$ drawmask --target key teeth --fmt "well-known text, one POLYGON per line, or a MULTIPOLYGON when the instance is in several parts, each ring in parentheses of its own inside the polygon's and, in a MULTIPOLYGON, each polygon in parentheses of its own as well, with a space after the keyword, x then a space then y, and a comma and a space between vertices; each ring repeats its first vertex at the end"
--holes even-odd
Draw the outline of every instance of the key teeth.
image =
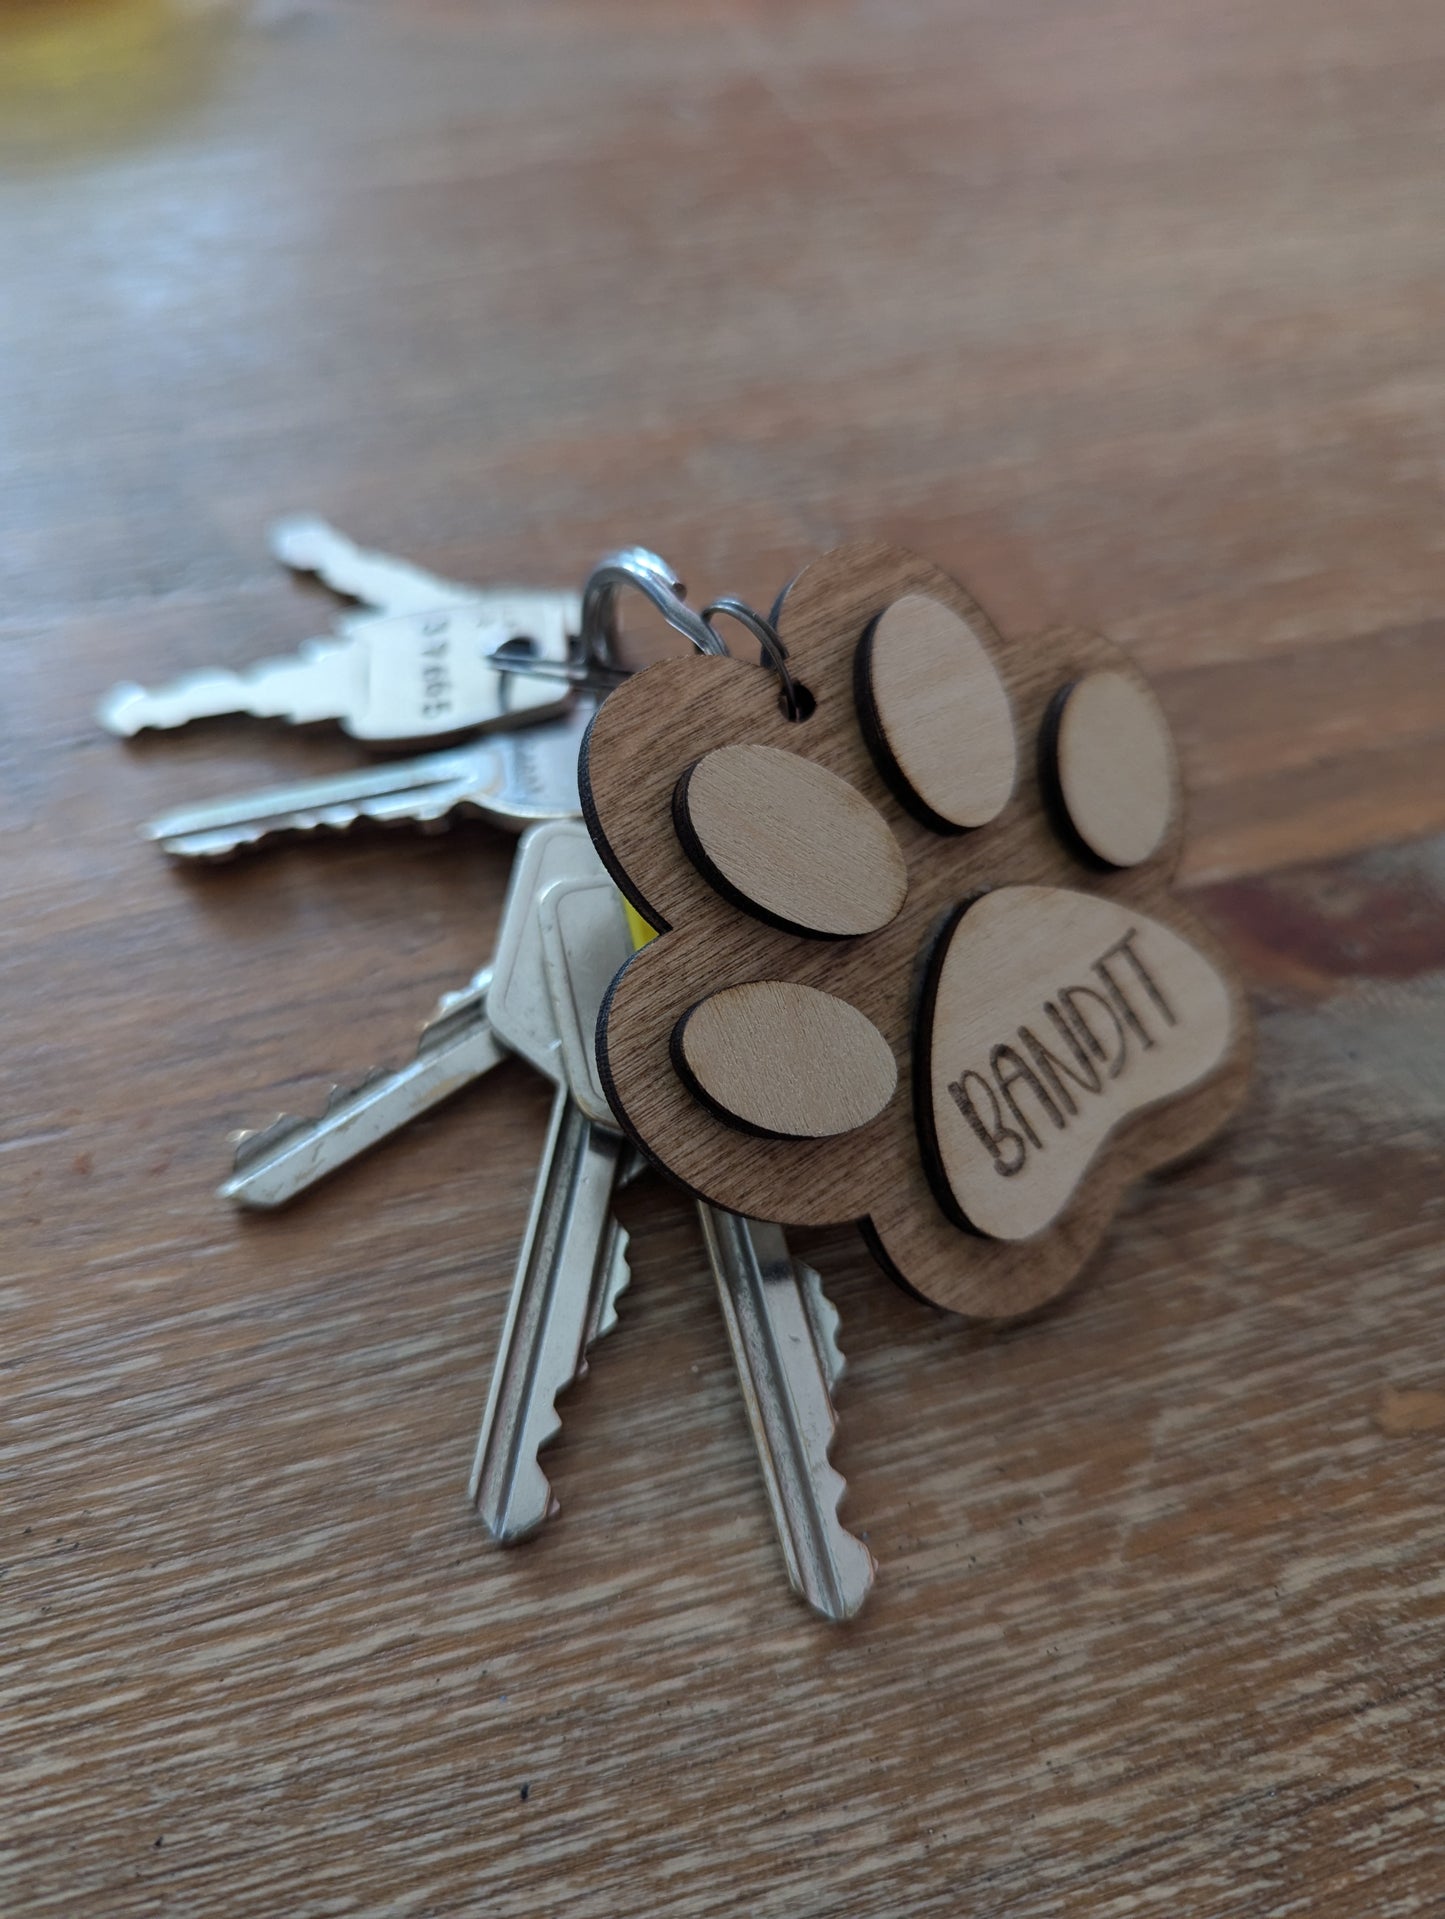
POLYGON ((227 859, 252 848, 291 836, 345 835, 361 824, 431 828, 439 827, 468 804, 466 795, 440 794, 435 804, 422 806, 413 802, 404 815, 392 815, 362 799, 286 819, 282 818, 249 827, 202 829, 189 833, 164 832, 156 822, 146 829, 146 836, 173 858, 211 862, 227 859))
POLYGON ((814 1340, 830 1390, 840 1382, 846 1373, 847 1363, 839 1342, 840 1314, 824 1290, 820 1274, 805 1262, 795 1261, 802 1299, 814 1340))
POLYGON ((593 1345, 617 1326, 616 1301, 626 1289, 631 1276, 625 1259, 614 1254, 614 1267, 620 1263, 622 1270, 621 1282, 617 1283, 615 1271, 598 1318, 590 1323, 585 1346, 576 1369, 570 1378, 560 1383, 550 1403, 548 1421, 537 1442, 535 1466, 546 1493, 546 1509, 541 1519, 521 1534, 507 1534, 499 1543, 510 1544, 535 1536, 542 1526, 562 1513, 562 1504, 541 1462, 541 1455, 560 1438, 564 1423, 559 1404, 561 1397, 588 1376, 590 1369, 589 1355, 593 1345))
MULTIPOLYGON (((601 1339, 615 1330, 620 1320, 615 1300, 609 1302, 603 1317, 599 1323, 593 1339, 601 1339)), ((584 1358, 582 1370, 583 1374, 587 1370, 588 1362, 584 1358)), ((618 1291, 625 1291, 627 1282, 618 1291)))
POLYGON ((140 836, 171 858, 210 864, 218 863, 233 857, 255 843, 263 835, 259 830, 227 829, 228 837, 215 844, 195 842, 210 842, 214 836, 209 834, 168 831, 165 821, 153 821, 142 827, 140 836))
MULTIPOLYGON (((560 1436, 564 1424, 556 1402, 563 1391, 586 1373, 585 1359, 572 1378, 559 1387, 549 1405, 547 1422, 542 1429, 531 1461, 541 1499, 531 1507, 532 1515, 525 1524, 518 1524, 511 1518, 511 1503, 495 1525, 483 1508, 483 1484, 475 1475, 468 1495, 491 1540, 503 1547, 518 1545, 536 1536, 546 1524, 562 1512, 561 1503, 542 1463, 541 1456, 560 1436)), ((512 1482, 513 1494, 518 1490, 519 1477, 512 1482)))
POLYGON ((572 1374, 559 1380, 547 1405, 545 1418, 529 1462, 536 1475, 535 1485, 545 1494, 545 1509, 523 1527, 511 1525, 505 1512, 495 1526, 483 1508, 483 1454, 479 1452, 470 1486, 470 1499, 495 1543, 507 1547, 532 1537, 563 1509, 540 1458, 561 1434, 564 1424, 559 1402, 564 1394, 589 1374, 591 1349, 618 1325, 618 1303, 632 1281, 627 1254, 631 1236, 613 1218, 607 1245, 596 1270, 587 1318, 582 1330, 582 1347, 572 1374))
POLYGON ((315 570, 319 552, 338 538, 330 524, 316 515, 297 514, 280 518, 269 528, 268 541, 271 554, 276 560, 294 571, 311 572, 315 570))
POLYGON ((440 996, 434 1009, 421 1027, 416 1052, 418 1058, 445 1041, 454 1027, 485 1014, 486 995, 491 983, 491 967, 480 970, 464 987, 447 991, 440 996))
POLYGON ((189 724, 196 717, 186 709, 195 688, 209 684, 219 676, 240 683, 244 676, 217 668, 191 670, 155 689, 128 682, 115 687, 106 695, 97 711, 97 717, 108 730, 123 737, 134 737, 145 730, 172 731, 189 724))
MULTIPOLYGON (((630 1286, 631 1270, 627 1255, 630 1237, 627 1231, 613 1222, 605 1266, 606 1277, 598 1287, 584 1333, 584 1342, 576 1369, 570 1378, 559 1384, 551 1402, 552 1422, 538 1442, 538 1455, 557 1439, 562 1431, 563 1421, 558 1402, 564 1394, 589 1375, 591 1350, 603 1338, 615 1330, 619 1322, 618 1303, 630 1286)), ((561 1509, 554 1493, 549 1515, 561 1509)))
POLYGON ((839 1517, 847 1483, 831 1459, 839 1425, 830 1390, 846 1369, 838 1338, 839 1317, 816 1271, 792 1254, 779 1227, 722 1213, 704 1203, 699 1212, 790 1585, 795 1594, 819 1616, 835 1623, 853 1617, 864 1604, 877 1572, 874 1557, 839 1517))
POLYGON ((322 1117, 328 1117, 344 1104, 348 1103, 372 1086, 387 1078, 390 1068, 377 1067, 370 1070, 356 1080, 334 1085, 328 1094, 322 1117))
MULTIPOLYGON (((831 1426, 825 1449, 825 1482, 830 1496, 828 1502, 835 1525, 832 1538, 832 1559, 836 1574, 836 1604, 820 1605, 814 1596, 795 1588, 815 1612, 835 1624, 858 1616, 874 1585, 879 1564, 865 1542, 842 1520, 842 1509, 849 1490, 848 1483, 831 1458, 839 1430, 838 1416, 830 1404, 831 1426)), ((831 1390, 846 1372, 846 1361, 836 1338, 841 1316, 823 1291, 821 1279, 815 1270, 799 1261, 798 1268, 806 1306, 831 1390)))
POLYGON ((878 1563, 866 1544, 842 1521, 841 1510, 848 1489, 847 1482, 829 1460, 827 1470, 831 1494, 830 1508, 835 1527, 831 1555, 836 1593, 826 1601, 807 1591, 799 1581, 793 1581, 793 1589, 817 1615, 837 1624, 856 1617, 865 1604, 875 1582, 878 1563))
POLYGON ((820 1616, 836 1624, 858 1616, 875 1583, 878 1563, 866 1544, 843 1522, 842 1508, 849 1489, 845 1478, 831 1460, 839 1425, 835 1415, 825 1451, 823 1481, 828 1493, 828 1505, 833 1522, 830 1554, 835 1592, 826 1600, 806 1590, 800 1578, 792 1580, 794 1591, 820 1616))
POLYGON ((614 1223, 611 1246, 608 1258, 608 1276, 599 1296, 597 1312, 589 1324, 579 1377, 588 1369, 587 1355, 598 1341, 615 1330, 619 1322, 619 1302, 630 1287, 632 1276, 628 1252, 631 1237, 626 1230, 614 1223))
POLYGON ((95 709, 95 718, 101 727, 119 737, 133 737, 146 726, 145 718, 135 719, 132 712, 138 705, 143 707, 148 696, 145 688, 134 682, 116 683, 102 698, 95 709))
POLYGON ((353 1082, 340 1083, 331 1088, 321 1113, 314 1116, 298 1115, 282 1112, 262 1128, 244 1130, 232 1135, 233 1153, 232 1169, 234 1174, 244 1173, 288 1140, 320 1123, 373 1085, 388 1077, 388 1069, 378 1066, 353 1082))
POLYGON ((229 1136, 233 1148, 232 1174, 242 1174, 286 1140, 305 1128, 310 1122, 302 1116, 281 1113, 263 1127, 238 1131, 229 1136))

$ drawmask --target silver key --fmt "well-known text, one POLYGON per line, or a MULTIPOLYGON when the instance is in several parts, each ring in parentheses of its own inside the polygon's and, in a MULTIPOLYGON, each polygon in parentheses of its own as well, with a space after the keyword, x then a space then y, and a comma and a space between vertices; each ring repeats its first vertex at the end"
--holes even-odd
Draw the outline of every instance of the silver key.
MULTIPOLYGON (((840 1621, 856 1614, 871 1588, 876 1566, 865 1546, 842 1526, 837 1513, 845 1484, 829 1459, 836 1423, 830 1396, 845 1367, 837 1341, 837 1316, 814 1270, 791 1257, 782 1230, 699 1203, 698 1212, 771 1508, 793 1588, 823 1617, 840 1621)), ((490 967, 441 1002, 411 1062, 395 1072, 370 1074, 358 1087, 335 1094, 320 1119, 282 1118, 239 1142, 233 1177, 220 1191, 246 1207, 278 1207, 488 1071, 504 1054, 485 1016, 490 967)), ((584 1118, 611 1124, 592 1043, 593 1012, 626 952, 617 928, 618 904, 611 882, 595 863, 591 877, 551 880, 537 900, 542 962, 552 1003, 561 1068, 584 1118)), ((578 1377, 592 1344, 615 1325, 617 1300, 628 1283, 625 1233, 610 1227, 604 1276, 593 1288, 581 1339, 550 1360, 568 1379, 578 1377)), ((519 1355, 531 1343, 561 1336, 558 1320, 540 1327, 534 1287, 529 1324, 513 1329, 511 1344, 519 1355)), ((560 1094, 549 1133, 548 1164, 566 1164, 577 1146, 555 1136, 566 1120, 560 1094)), ((533 1237, 553 1210, 567 1203, 553 1188, 534 1197, 533 1237)), ((511 1470, 528 1479, 537 1457, 521 1448, 511 1470)), ((532 1508, 550 1510, 550 1492, 532 1482, 532 1508)), ((636 1155, 628 1157, 619 1184, 637 1169, 636 1155)))
POLYGON ((524 636, 531 642, 533 659, 566 665, 574 595, 518 593, 489 605, 467 604, 392 615, 352 615, 342 622, 339 636, 306 640, 294 655, 260 662, 242 670, 208 669, 192 672, 156 690, 125 682, 108 692, 97 711, 101 725, 128 737, 147 729, 172 729, 202 718, 245 714, 305 725, 334 720, 348 735, 372 745, 405 744, 457 736, 510 719, 557 710, 569 696, 567 682, 507 671, 492 661, 494 651, 524 636))
POLYGON ((362 548, 316 515, 292 515, 273 524, 268 540, 273 557, 294 571, 313 575, 334 592, 384 613, 428 612, 437 607, 488 600, 491 596, 477 589, 430 573, 407 561, 362 548))
MULTIPOLYGON (((561 822, 529 830, 520 843, 495 954, 490 1002, 492 1022, 499 1037, 557 1084, 551 1121, 494 1369, 470 1482, 470 1496, 494 1540, 514 1544, 537 1530, 557 1507, 538 1453, 561 1430, 555 1400, 586 1368, 588 1347, 615 1323, 617 1298, 627 1285, 626 1234, 615 1222, 611 1203, 626 1153, 620 1132, 587 1116, 566 1076, 561 1037, 543 965, 541 904, 549 885, 570 880, 594 881, 601 870, 585 827, 561 822)), ((619 906, 615 910, 614 973, 632 950, 619 906)), ((578 1007, 575 1022, 586 1028, 588 1009, 578 1007)), ((594 977, 607 971, 606 958, 597 959, 594 977)))
MULTIPOLYGON (((297 571, 312 574, 337 593, 357 599, 371 610, 393 615, 426 615, 439 608, 464 607, 491 615, 518 641, 543 630, 550 639, 527 654, 507 651, 506 677, 529 676, 555 684, 588 685, 603 693, 627 676, 627 670, 602 659, 581 660, 569 657, 569 649, 558 652, 555 640, 558 621, 567 636, 581 632, 581 598, 575 594, 514 588, 491 589, 468 586, 432 574, 405 561, 361 548, 315 516, 296 516, 278 523, 271 530, 272 554, 297 571)), ((369 613, 339 615, 334 626, 340 636, 366 630, 369 613)), ((503 687, 502 697, 509 713, 524 709, 516 690, 503 687)), ((532 693, 529 710, 540 711, 546 703, 541 692, 532 693)))
MULTIPOLYGON (((306 1118, 283 1113, 264 1128, 233 1135, 232 1175, 218 1190, 218 1195, 248 1209, 270 1210, 282 1207, 365 1152, 391 1138, 410 1123, 474 1083, 510 1054, 499 1043, 486 1016, 486 999, 491 977, 491 965, 482 969, 466 987, 446 994, 424 1028, 414 1057, 397 1069, 376 1068, 357 1082, 334 1089, 322 1114, 306 1118)), ((627 1185, 644 1167, 640 1154, 629 1152, 619 1183, 627 1185)))
MULTIPOLYGON (((771 1508, 793 1588, 820 1615, 839 1622, 856 1614, 871 1588, 876 1567, 867 1547, 842 1525, 837 1509, 846 1485, 829 1458, 837 1423, 830 1395, 844 1368, 837 1338, 838 1318, 814 1269, 793 1260, 780 1227, 745 1219, 700 1201, 698 1212, 771 1508)), ((539 900, 543 958, 566 1075, 579 1107, 600 1124, 615 1124, 598 1071, 595 1042, 596 1012, 631 947, 614 885, 598 863, 592 876, 552 883, 539 900)))
POLYGON ((438 577, 407 562, 360 548, 317 517, 297 515, 272 527, 273 555, 298 572, 313 573, 333 590, 361 602, 366 610, 339 614, 333 635, 304 642, 293 656, 264 661, 241 671, 201 670, 152 692, 128 682, 110 690, 97 715, 109 730, 129 736, 148 728, 168 729, 199 718, 243 713, 304 724, 333 719, 356 738, 373 743, 414 743, 463 733, 523 713, 538 715, 563 703, 566 685, 499 669, 487 656, 508 641, 529 640, 533 667, 567 664, 570 636, 580 628, 580 597, 573 593, 516 588, 480 589, 438 577))
POLYGON ((838 1622, 856 1615, 871 1589, 877 1565, 866 1546, 843 1526, 837 1510, 846 1485, 829 1458, 837 1423, 831 1395, 845 1367, 837 1341, 838 1317, 815 1270, 791 1257, 782 1229, 699 1203, 698 1212, 744 1400, 792 1588, 821 1616, 838 1622))
POLYGON ((216 860, 279 838, 321 830, 344 831, 359 823, 437 828, 459 813, 472 813, 513 832, 545 820, 578 818, 577 763, 582 739, 595 707, 585 698, 560 718, 409 760, 358 768, 343 774, 295 782, 174 810, 147 825, 144 835, 177 859, 216 860))
POLYGON ((241 1135, 236 1145, 232 1176, 220 1189, 220 1196, 252 1210, 278 1208, 475 1081, 505 1057, 486 1017, 491 967, 480 970, 464 989, 445 995, 423 1030, 414 1057, 398 1070, 372 1072, 356 1085, 334 1091, 323 1114, 313 1119, 283 1115, 265 1129, 241 1135))
MULTIPOLYGON (((504 717, 528 713, 539 718, 549 707, 562 705, 566 691, 555 683, 569 669, 570 635, 580 631, 581 596, 567 592, 469 586, 431 573, 407 561, 360 547, 317 516, 297 515, 275 523, 269 532, 272 555, 296 572, 311 574, 337 594, 360 602, 365 611, 341 613, 334 623, 338 636, 365 636, 377 615, 426 617, 441 609, 467 609, 505 631, 505 640, 530 639, 530 658, 512 657, 496 692, 504 717), (524 695, 517 675, 527 670, 551 681, 550 689, 530 688, 524 695)), ((435 736, 439 728, 429 727, 426 733, 394 736, 406 741, 435 736)))
MULTIPOLYGON (((614 979, 633 950, 617 887, 592 852, 592 874, 555 881, 541 894, 538 905, 542 965, 557 1031, 558 1051, 563 1077, 585 1115, 595 1123, 616 1131, 616 1121, 600 1079, 595 1040, 598 1011, 614 979)), ((578 850, 577 866, 586 866, 578 850)))

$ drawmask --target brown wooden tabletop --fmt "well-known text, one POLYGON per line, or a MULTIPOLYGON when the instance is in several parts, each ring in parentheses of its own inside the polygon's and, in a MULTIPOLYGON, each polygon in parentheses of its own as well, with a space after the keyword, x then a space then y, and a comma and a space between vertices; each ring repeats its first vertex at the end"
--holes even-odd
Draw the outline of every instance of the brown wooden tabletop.
POLYGON ((1006 1915, 1383 1915, 1445 1910, 1441 1743, 1445 1444, 1445 197, 1439 164, 1445 27, 1437 0, 1030 0, 870 5, 438 0, 10 0, 0 7, 0 523, 5 1111, 0 1131, 0 1912, 30 1915, 1006 1915), (1243 969, 1260 1017, 1260 1068, 1248 1108, 1214 1150, 1136 1191, 1083 1284, 1044 1319, 991 1338, 921 1306, 881 1278, 851 1231, 796 1236, 842 1311, 839 1465, 882 1573, 860 1620, 829 1629, 788 1594, 691 1209, 657 1181, 628 1194, 635 1283, 550 1456, 563 1515, 518 1552, 488 1548, 463 1487, 548 1104, 542 1082, 513 1065, 285 1214, 245 1219, 215 1199, 230 1130, 315 1106, 333 1080, 406 1053, 418 1022, 489 950, 511 846, 484 826, 296 845, 200 874, 171 870, 135 830, 163 806, 356 759, 344 740, 234 721, 123 748, 91 719, 107 685, 285 650, 331 611, 267 559, 267 523, 298 507, 461 579, 577 583, 601 550, 645 540, 703 593, 769 596, 808 556, 854 533, 910 545, 966 580, 1006 632, 1067 620, 1111 632, 1151 675, 1180 742, 1193 803, 1185 874, 1243 969))

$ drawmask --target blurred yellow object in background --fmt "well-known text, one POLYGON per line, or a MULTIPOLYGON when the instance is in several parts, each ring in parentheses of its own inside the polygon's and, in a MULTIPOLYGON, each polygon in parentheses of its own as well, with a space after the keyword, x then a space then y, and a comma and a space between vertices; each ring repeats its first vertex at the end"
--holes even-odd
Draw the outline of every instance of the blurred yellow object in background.
POLYGON ((235 0, 0 0, 0 155, 58 159, 135 138, 184 107, 205 90, 223 39, 236 18, 235 0))

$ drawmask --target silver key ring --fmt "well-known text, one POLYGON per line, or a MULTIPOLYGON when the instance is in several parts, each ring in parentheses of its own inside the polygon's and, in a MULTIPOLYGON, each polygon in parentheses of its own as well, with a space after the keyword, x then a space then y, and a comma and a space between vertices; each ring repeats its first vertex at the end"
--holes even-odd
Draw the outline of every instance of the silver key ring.
POLYGON ((584 587, 581 620, 581 648, 583 660, 610 669, 615 663, 618 591, 628 585, 644 594, 674 629, 685 635, 702 654, 727 654, 726 645, 702 615, 686 604, 683 585, 659 556, 641 547, 631 547, 604 557, 594 568, 584 587))
POLYGON ((762 654, 778 676, 782 686, 785 710, 789 721, 797 721, 805 717, 800 690, 789 669, 787 650, 771 621, 766 619, 735 596, 724 596, 703 609, 702 618, 711 630, 714 615, 726 614, 744 626, 758 642, 762 654))
POLYGON ((621 588, 628 585, 646 596, 671 626, 686 636, 701 653, 726 654, 726 645, 705 619, 685 603, 685 588, 658 554, 637 546, 606 555, 593 569, 584 586, 577 656, 565 662, 537 661, 505 646, 486 656, 498 671, 564 681, 605 695, 632 674, 617 656, 618 623, 617 602, 621 588))
POLYGON ((744 626, 758 642, 763 655, 781 680, 786 713, 791 721, 803 717, 799 691, 787 665, 787 650, 772 623, 734 596, 719 598, 699 613, 686 604, 684 587, 660 556, 638 546, 608 555, 595 567, 584 588, 581 624, 581 654, 584 665, 606 675, 620 672, 616 657, 618 591, 626 585, 643 593, 670 624, 704 654, 727 656, 730 650, 712 623, 716 615, 726 614, 744 626))

